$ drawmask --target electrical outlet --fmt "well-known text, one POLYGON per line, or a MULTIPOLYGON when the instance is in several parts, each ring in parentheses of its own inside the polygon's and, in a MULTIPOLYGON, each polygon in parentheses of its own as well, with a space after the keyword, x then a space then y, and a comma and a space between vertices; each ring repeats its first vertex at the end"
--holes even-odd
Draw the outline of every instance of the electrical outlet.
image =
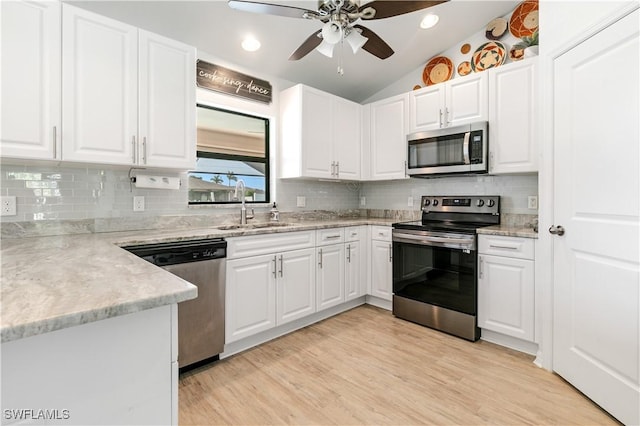
POLYGON ((409 207, 413 207, 414 203, 413 197, 411 196, 408 197, 407 206, 409 207))
POLYGON ((306 205, 306 197, 304 196, 297 196, 297 207, 305 207, 306 205))
POLYGON ((360 199, 360 206, 365 206, 366 204, 366 198, 365 196, 361 196, 360 199))
POLYGON ((16 209, 16 196, 1 196, 1 216, 14 216, 17 214, 16 209))
POLYGON ((144 196, 134 196, 133 199, 133 211, 140 212, 144 211, 145 209, 145 201, 144 196))
POLYGON ((536 196, 528 196, 528 208, 531 209, 537 209, 538 207, 538 197, 536 196))

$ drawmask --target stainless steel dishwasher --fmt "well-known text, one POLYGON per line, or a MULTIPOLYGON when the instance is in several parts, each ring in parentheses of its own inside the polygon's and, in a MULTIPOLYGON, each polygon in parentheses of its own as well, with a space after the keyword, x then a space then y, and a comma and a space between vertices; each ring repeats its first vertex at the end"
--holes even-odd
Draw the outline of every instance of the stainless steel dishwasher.
POLYGON ((178 303, 178 363, 181 370, 188 366, 193 367, 205 362, 216 360, 224 349, 225 335, 225 284, 227 243, 222 239, 201 240, 132 246, 123 248, 193 284, 198 288, 198 298, 178 303))

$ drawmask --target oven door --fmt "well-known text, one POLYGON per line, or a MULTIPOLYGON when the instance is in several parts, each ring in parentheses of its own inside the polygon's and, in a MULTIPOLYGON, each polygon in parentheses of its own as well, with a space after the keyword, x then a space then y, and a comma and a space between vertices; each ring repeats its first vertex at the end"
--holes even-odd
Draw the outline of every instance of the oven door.
POLYGON ((397 296, 475 316, 477 309, 477 261, 475 247, 475 238, 473 238, 473 249, 467 248, 452 248, 452 244, 440 243, 436 242, 432 245, 419 241, 410 242, 402 237, 394 237, 393 246, 393 293, 397 296))

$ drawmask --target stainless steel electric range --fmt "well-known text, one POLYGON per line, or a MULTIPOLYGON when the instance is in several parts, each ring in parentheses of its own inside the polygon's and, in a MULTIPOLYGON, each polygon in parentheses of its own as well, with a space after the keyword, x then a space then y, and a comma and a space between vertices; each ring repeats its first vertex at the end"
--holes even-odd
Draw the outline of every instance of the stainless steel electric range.
POLYGON ((427 326, 474 342, 481 336, 477 324, 477 240, 476 229, 500 223, 500 196, 423 196, 421 200, 422 220, 393 224, 392 238, 393 250, 393 314, 397 317, 427 326))

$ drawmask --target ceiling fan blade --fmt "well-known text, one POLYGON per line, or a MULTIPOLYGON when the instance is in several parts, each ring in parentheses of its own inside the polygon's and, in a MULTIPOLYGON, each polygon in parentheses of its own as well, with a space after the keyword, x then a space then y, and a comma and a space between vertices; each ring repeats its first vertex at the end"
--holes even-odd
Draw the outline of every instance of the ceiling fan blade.
POLYGON ((371 7, 377 12, 371 17, 362 16, 362 20, 370 20, 381 19, 400 15, 428 8, 448 1, 450 0, 419 1, 375 0, 361 6, 361 11, 371 7))
POLYGON ((312 51, 322 42, 322 38, 319 36, 322 30, 318 30, 310 36, 293 52, 289 58, 289 60, 293 61, 298 60, 302 58, 312 51))
POLYGON ((362 49, 374 55, 381 59, 386 59, 395 53, 394 52, 393 49, 383 40, 375 33, 369 29, 360 25, 354 25, 354 27, 360 29, 362 36, 368 38, 367 42, 362 46, 362 49))
POLYGON ((248 12, 274 15, 295 18, 304 18, 318 15, 316 11, 289 6, 242 0, 229 0, 228 5, 234 9, 248 12))

